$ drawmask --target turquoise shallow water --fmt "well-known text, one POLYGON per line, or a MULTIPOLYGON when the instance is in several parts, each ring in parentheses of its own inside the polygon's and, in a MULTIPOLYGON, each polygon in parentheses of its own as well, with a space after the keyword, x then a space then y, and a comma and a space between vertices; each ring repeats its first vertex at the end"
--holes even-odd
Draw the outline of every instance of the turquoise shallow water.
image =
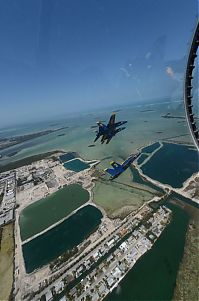
POLYGON ((84 204, 89 200, 89 194, 87 190, 83 189, 80 185, 76 184, 72 184, 65 187, 59 190, 51 195, 36 202, 30 205, 23 210, 20 215, 20 229, 22 241, 38 233, 52 225, 57 222, 61 219, 65 217, 79 207, 84 204))
POLYGON ((22 246, 22 248, 27 274, 38 268, 48 263, 60 255, 67 250, 69 250, 76 246, 80 243, 93 231, 99 226, 102 217, 102 213, 95 206, 88 205, 78 210, 78 212, 74 214, 57 226, 27 243, 22 246))
MULTIPOLYGON (((168 119, 160 117, 168 111, 172 113, 172 102, 169 103, 149 105, 145 106, 128 106, 122 107, 122 111, 118 112, 116 116, 116 121, 123 120, 128 120, 127 129, 115 136, 108 145, 102 145, 98 142, 95 147, 89 148, 88 145, 93 144, 95 134, 91 127, 97 120, 108 120, 112 110, 107 110, 83 114, 77 117, 70 119, 59 121, 59 126, 68 126, 68 129, 32 140, 14 147, 10 148, 11 152, 17 151, 17 153, 10 158, 5 157, 0 160, 0 164, 5 163, 43 152, 59 149, 76 152, 82 157, 87 160, 91 160, 95 159, 102 160, 98 167, 103 169, 109 166, 109 162, 113 160, 119 161, 134 153, 139 148, 157 141, 172 137, 179 141, 191 142, 190 134, 185 123, 178 123, 178 119, 168 119), (140 112, 143 108, 155 110, 149 113, 145 112, 140 112), (63 132, 64 136, 57 136, 63 132)), ((175 271, 171 271, 172 277, 169 277, 169 264, 167 269, 164 264, 164 258, 171 255, 170 250, 178 255, 182 252, 175 243, 182 242, 185 236, 186 218, 182 213, 179 220, 179 230, 168 232, 162 237, 165 237, 165 243, 156 251, 155 255, 147 256, 140 269, 132 269, 133 277, 129 280, 128 276, 131 272, 125 277, 120 288, 116 291, 110 300, 119 300, 124 301, 129 300, 145 300, 149 291, 151 300, 162 300, 162 296, 166 296, 170 300, 173 290, 176 274, 178 267, 174 260, 174 267, 175 271), (175 234, 171 240, 172 234, 175 234), (131 290, 134 286, 135 290, 131 290), (180 238, 178 241, 178 234, 180 238)), ((71 242, 70 238, 66 244, 66 240, 62 237, 56 246, 51 242, 51 236, 45 237, 38 241, 33 241, 28 245, 24 245, 23 249, 27 271, 29 272, 42 265, 45 264, 60 254, 71 242), (36 250, 34 254, 33 249, 36 250)), ((135 168, 126 171, 122 179, 125 182, 131 183, 133 173, 133 180, 139 183, 146 184, 146 181, 140 178, 135 168)), ((155 162, 154 174, 158 174, 158 178, 164 170, 168 167, 167 160, 163 160, 158 166, 155 162)), ((95 227, 95 223, 86 218, 87 224, 83 218, 82 230, 88 227, 82 235, 80 239, 95 227)), ((42 124, 40 130, 49 128, 49 124, 42 124)), ((182 174, 189 174, 189 167, 182 170, 182 174)), ((25 129, 25 132, 33 131, 35 126, 25 129)), ((178 112, 174 109, 174 115, 183 115, 183 112, 178 112)), ((181 167, 186 166, 181 159, 181 167)), ((21 134, 22 129, 19 129, 17 134, 21 134)), ((153 170, 152 166, 150 166, 149 170, 153 170)), ((79 233, 75 227, 75 233, 79 233)), ((184 180, 181 178, 180 183, 184 180)), ((8 133, 12 136, 11 132, 8 133)))
POLYGON ((172 103, 162 104, 134 105, 122 106, 122 110, 116 114, 116 121, 123 120, 127 120, 126 129, 115 136, 108 145, 101 145, 98 140, 93 148, 87 146, 92 144, 95 137, 95 129, 90 128, 98 120, 103 120, 108 121, 112 110, 108 109, 90 113, 85 113, 72 118, 66 118, 63 120, 58 120, 57 126, 52 126, 52 121, 35 125, 27 125, 25 129, 19 127, 17 131, 9 132, 9 135, 15 134, 16 135, 52 128, 67 126, 67 129, 28 141, 7 149, 3 153, 7 153, 17 151, 16 154, 9 158, 5 156, 0 161, 0 165, 29 156, 53 150, 60 149, 67 151, 77 152, 83 159, 90 160, 96 159, 103 160, 101 164, 102 168, 106 167, 110 160, 105 158, 111 157, 111 160, 118 160, 122 154, 124 158, 137 151, 138 148, 156 141, 173 136, 184 135, 188 135, 178 139, 180 140, 191 141, 189 133, 186 124, 179 124, 176 119, 165 119, 160 116, 171 110, 172 103), (146 108, 155 110, 149 113, 140 111, 146 108), (63 132, 64 136, 57 136, 63 132))

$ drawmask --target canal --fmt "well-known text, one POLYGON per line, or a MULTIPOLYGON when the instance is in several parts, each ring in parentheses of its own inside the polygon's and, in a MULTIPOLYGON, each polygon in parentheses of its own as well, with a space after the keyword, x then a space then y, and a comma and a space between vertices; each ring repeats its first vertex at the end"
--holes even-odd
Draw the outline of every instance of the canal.
POLYGON ((136 264, 121 282, 117 288, 109 295, 105 299, 105 301, 118 301, 151 300, 155 301, 172 300, 178 270, 183 254, 186 233, 189 219, 187 213, 181 208, 172 204, 166 205, 173 211, 173 217, 171 222, 162 234, 150 251, 140 258, 136 264))

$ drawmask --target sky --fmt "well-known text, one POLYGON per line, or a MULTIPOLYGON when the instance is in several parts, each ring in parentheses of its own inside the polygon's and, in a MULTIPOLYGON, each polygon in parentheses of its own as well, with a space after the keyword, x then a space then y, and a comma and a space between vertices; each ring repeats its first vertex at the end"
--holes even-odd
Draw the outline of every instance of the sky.
POLYGON ((197 19, 198 5, 198 0, 69 0, 0 0, 0 127, 24 122, 50 118, 60 114, 90 110, 96 110, 103 106, 120 106, 127 103, 141 102, 165 98, 178 99, 182 97, 182 82, 189 45, 197 19))

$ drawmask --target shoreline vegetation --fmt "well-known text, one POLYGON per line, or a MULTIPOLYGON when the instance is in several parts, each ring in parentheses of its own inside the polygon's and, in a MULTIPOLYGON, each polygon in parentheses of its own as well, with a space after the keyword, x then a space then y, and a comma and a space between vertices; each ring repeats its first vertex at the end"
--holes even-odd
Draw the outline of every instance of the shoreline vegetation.
MULTIPOLYGON (((196 248, 196 244, 198 241, 198 236, 199 225, 192 220, 191 220, 186 236, 186 241, 183 258, 180 264, 178 275, 176 278, 176 283, 175 292, 172 298, 175 301, 183 301, 186 296, 186 298, 190 297, 195 298, 199 291, 196 288, 194 292, 190 293, 190 290, 192 290, 194 284, 187 285, 187 281, 193 282, 193 275, 197 275, 195 270, 192 276, 192 272, 191 268, 193 269, 197 267, 197 260, 198 248, 196 248)), ((9 163, 5 165, 0 165, 0 172, 6 171, 27 165, 40 160, 44 159, 48 157, 54 158, 54 160, 59 160, 58 156, 68 153, 66 151, 60 150, 55 150, 48 152, 32 156, 13 162, 9 163)), ((156 143, 155 142, 146 146, 141 148, 141 150, 149 148, 148 157, 152 157, 155 152, 161 148, 161 142, 158 141, 159 145, 155 150, 153 148, 156 143)), ((136 185, 129 185, 128 188, 141 190, 140 184, 134 183, 136 185)), ((127 204, 125 211, 132 211, 132 204, 127 204)), ((181 144, 180 142, 166 141, 166 143, 177 144, 181 144)), ((147 177, 146 180, 150 183, 154 183, 154 180, 147 177)), ((96 182, 92 190, 96 188, 96 182)), ((147 191, 148 189, 145 190, 149 193, 152 193, 152 191, 147 191)), ((92 200, 94 204, 96 204, 95 200, 92 200)), ((187 142, 183 144, 188 146, 187 142)), ((146 159, 142 162, 146 163, 146 159)), ((138 166, 138 170, 140 173, 140 169, 138 166)), ((124 183, 116 183, 122 185, 124 183)), ((159 187, 166 186, 164 184, 159 187)), ((194 283, 197 281, 196 278, 194 283)), ((142 172, 140 175, 142 176, 142 172)))
POLYGON ((10 224, 4 226, 1 231, 0 236, 1 236, 0 243, 0 300, 10 300, 11 295, 13 286, 14 270, 14 223, 10 223, 10 224))
POLYGON ((172 301, 197 300, 199 300, 199 272, 198 268, 199 264, 198 262, 199 252, 199 211, 194 208, 190 205, 182 203, 181 201, 180 204, 178 198, 178 206, 182 206, 185 211, 187 211, 190 217, 187 231, 183 257, 181 262, 179 268, 176 280, 176 284, 173 296, 172 301))
POLYGON ((176 280, 176 285, 173 298, 173 301, 195 300, 199 300, 199 288, 198 290, 199 285, 198 281, 199 277, 198 265, 199 243, 199 225, 197 221, 192 220, 189 224, 188 231, 187 229, 186 239, 183 258, 181 262, 176 280))
POLYGON ((30 134, 23 135, 11 137, 9 138, 0 138, 0 150, 6 149, 7 148, 24 142, 30 140, 46 135, 62 130, 69 128, 67 127, 62 127, 60 128, 47 130, 34 133, 30 134))

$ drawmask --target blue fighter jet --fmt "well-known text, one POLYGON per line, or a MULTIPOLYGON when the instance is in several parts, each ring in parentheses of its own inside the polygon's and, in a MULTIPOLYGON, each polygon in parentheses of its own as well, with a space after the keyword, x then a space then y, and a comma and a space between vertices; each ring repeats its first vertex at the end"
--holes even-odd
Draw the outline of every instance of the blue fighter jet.
POLYGON ((116 162, 112 162, 109 164, 111 164, 113 168, 108 168, 104 170, 111 175, 110 180, 112 180, 116 178, 128 168, 135 159, 137 159, 140 154, 140 152, 134 155, 132 155, 125 160, 122 164, 120 164, 116 162))
POLYGON ((115 122, 115 114, 114 112, 111 116, 109 121, 107 125, 106 125, 101 122, 97 122, 97 124, 99 128, 97 132, 96 132, 97 134, 95 139, 94 142, 96 141, 102 136, 101 140, 101 144, 103 144, 106 140, 106 144, 108 144, 113 137, 119 132, 125 129, 125 127, 117 128, 124 124, 128 122, 126 121, 115 122))

